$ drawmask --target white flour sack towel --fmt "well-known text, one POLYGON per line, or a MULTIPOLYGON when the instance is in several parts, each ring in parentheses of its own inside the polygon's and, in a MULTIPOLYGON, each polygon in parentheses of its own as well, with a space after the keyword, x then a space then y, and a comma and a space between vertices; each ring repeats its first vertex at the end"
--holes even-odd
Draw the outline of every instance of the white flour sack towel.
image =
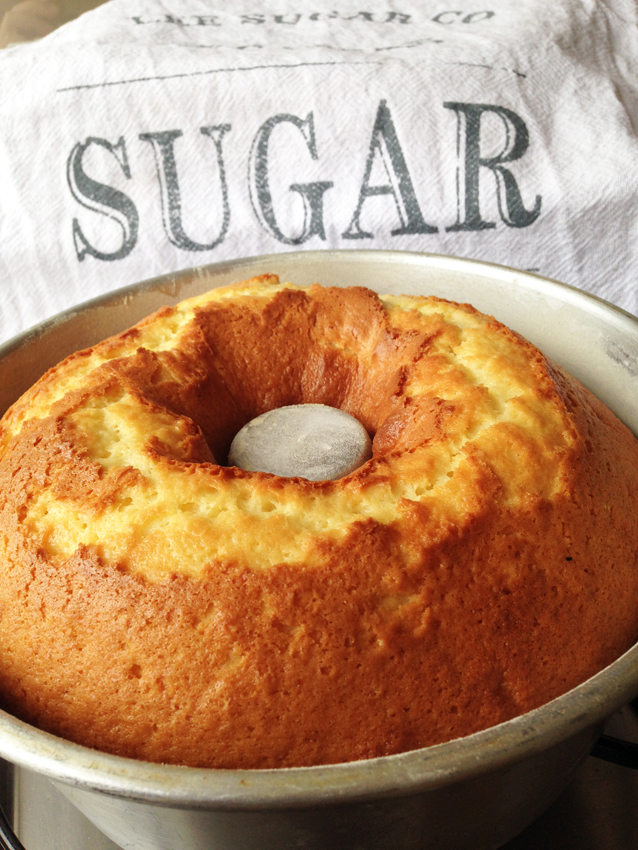
POLYGON ((301 0, 112 0, 36 42, 0 52, 0 341, 59 311, 125 285, 178 269, 262 253, 312 249, 386 249, 433 252, 481 259, 534 271, 590 291, 637 313, 638 243, 638 32, 635 0, 301 0))

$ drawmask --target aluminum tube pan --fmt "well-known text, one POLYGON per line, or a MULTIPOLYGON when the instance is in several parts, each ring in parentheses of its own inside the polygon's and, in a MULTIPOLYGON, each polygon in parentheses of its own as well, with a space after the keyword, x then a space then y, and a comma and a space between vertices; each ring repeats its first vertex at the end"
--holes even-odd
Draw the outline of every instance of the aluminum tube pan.
MULTIPOLYGON (((207 266, 151 280, 94 300, 42 324, 0 347, 0 409, 6 408, 48 368, 68 354, 126 328, 155 309, 210 289, 270 271, 297 284, 364 285, 383 293, 430 294, 475 305, 521 333, 578 378, 638 434, 638 321, 627 313, 581 291, 530 274, 485 263, 432 255, 382 251, 332 251, 276 254, 207 266)), ((228 810, 283 809, 399 797, 441 788, 518 764, 582 734, 593 742, 598 724, 638 693, 638 649, 633 648, 597 676, 539 709, 472 736, 404 754, 339 765, 259 771, 206 770, 154 764, 110 756, 61 740, 0 712, 0 756, 69 785, 163 806, 228 810)))

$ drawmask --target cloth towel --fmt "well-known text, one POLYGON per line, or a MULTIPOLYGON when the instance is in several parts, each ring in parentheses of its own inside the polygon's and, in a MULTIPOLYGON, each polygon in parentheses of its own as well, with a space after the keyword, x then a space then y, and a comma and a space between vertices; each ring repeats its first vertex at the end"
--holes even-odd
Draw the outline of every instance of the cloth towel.
POLYGON ((0 53, 0 341, 59 311, 116 288, 174 270, 263 253, 311 249, 397 249, 471 257, 533 271, 595 293, 634 313, 638 312, 638 6, 631 0, 326 0, 112 0, 36 42, 8 48, 0 53))

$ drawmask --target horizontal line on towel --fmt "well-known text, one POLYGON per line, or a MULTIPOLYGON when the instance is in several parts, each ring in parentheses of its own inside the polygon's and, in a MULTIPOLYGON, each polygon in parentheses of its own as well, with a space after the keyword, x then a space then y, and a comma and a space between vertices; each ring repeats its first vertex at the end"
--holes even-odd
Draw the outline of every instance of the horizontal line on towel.
POLYGON ((241 71, 247 71, 322 66, 349 65, 360 65, 381 64, 377 61, 367 62, 325 62, 286 63, 275 65, 262 65, 231 68, 223 68, 183 73, 145 77, 97 83, 81 84, 57 89, 57 92, 64 92, 131 84, 136 83, 154 81, 205 75, 219 73, 231 73, 241 71))

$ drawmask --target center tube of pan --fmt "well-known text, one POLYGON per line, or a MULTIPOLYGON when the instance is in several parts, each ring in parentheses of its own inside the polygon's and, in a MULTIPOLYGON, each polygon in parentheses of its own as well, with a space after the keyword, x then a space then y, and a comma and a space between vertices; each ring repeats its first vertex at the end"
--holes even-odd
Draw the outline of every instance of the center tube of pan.
POLYGON ((338 479, 356 470, 372 456, 371 442, 368 433, 357 419, 338 409, 319 404, 302 404, 276 408, 253 419, 238 432, 231 445, 228 464, 249 471, 262 471, 285 477, 299 477, 314 481, 338 479))

